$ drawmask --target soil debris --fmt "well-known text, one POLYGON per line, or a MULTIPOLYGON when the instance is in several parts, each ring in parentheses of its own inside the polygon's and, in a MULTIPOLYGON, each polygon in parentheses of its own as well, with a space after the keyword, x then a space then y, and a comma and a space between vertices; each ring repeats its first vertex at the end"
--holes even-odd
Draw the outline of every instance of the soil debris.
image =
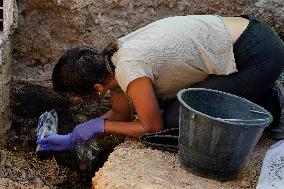
POLYGON ((58 133, 63 134, 72 131, 75 125, 87 120, 99 116, 111 106, 108 95, 100 104, 93 99, 85 97, 81 103, 72 103, 67 99, 71 96, 63 96, 56 93, 50 88, 32 84, 17 84, 12 87, 12 103, 13 115, 12 126, 8 133, 4 136, 6 142, 0 143, 0 179, 0 188, 21 188, 25 189, 34 188, 78 188, 82 189, 91 187, 91 179, 94 174, 103 164, 109 154, 117 144, 121 143, 122 139, 111 136, 106 136, 101 139, 104 147, 100 153, 100 157, 93 170, 85 169, 80 169, 81 163, 78 159, 75 151, 60 152, 36 154, 36 129, 39 116, 45 111, 49 111, 50 109, 54 109, 58 112, 59 124, 58 133))

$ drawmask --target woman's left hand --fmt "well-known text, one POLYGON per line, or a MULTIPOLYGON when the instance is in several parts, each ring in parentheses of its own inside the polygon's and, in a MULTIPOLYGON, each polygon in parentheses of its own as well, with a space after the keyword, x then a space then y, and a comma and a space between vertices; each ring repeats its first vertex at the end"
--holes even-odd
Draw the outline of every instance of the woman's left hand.
POLYGON ((94 118, 96 119, 92 119, 86 122, 84 122, 80 124, 75 127, 72 133, 73 133, 79 137, 81 141, 79 142, 87 141, 89 140, 96 134, 104 133, 104 126, 105 118, 94 118))

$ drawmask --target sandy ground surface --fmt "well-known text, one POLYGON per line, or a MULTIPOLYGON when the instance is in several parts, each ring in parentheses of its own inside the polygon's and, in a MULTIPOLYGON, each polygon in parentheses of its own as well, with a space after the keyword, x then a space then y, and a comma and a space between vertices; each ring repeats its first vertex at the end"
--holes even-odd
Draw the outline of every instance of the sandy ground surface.
POLYGON ((93 189, 146 189, 150 188, 161 189, 170 188, 175 189, 180 188, 203 189, 227 189, 250 188, 255 188, 258 178, 265 153, 269 147, 276 142, 270 139, 264 134, 260 139, 256 147, 241 171, 238 178, 232 181, 222 182, 197 176, 187 171, 180 165, 177 153, 173 153, 154 149, 147 147, 135 140, 128 140, 124 143, 116 147, 114 152, 112 152, 104 166, 98 171, 92 181, 93 183, 93 189))

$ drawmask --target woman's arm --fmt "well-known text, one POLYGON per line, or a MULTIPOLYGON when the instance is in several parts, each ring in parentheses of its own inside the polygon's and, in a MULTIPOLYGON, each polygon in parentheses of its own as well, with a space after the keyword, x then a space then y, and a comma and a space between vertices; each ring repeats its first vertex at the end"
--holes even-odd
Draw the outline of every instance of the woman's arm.
POLYGON ((127 92, 128 95, 131 99, 134 104, 137 113, 140 121, 125 122, 109 121, 105 121, 105 132, 110 133, 124 135, 133 137, 137 137, 146 132, 152 132, 159 131, 163 128, 163 123, 161 113, 154 93, 152 85, 152 81, 147 77, 141 77, 131 82, 128 87, 127 92))
POLYGON ((162 119, 158 104, 152 87, 152 83, 150 79, 146 77, 136 79, 129 84, 127 92, 134 104, 139 117, 139 121, 134 121, 128 122, 130 113, 130 109, 127 97, 121 96, 119 94, 112 96, 112 102, 113 106, 112 110, 104 115, 110 120, 105 120, 101 118, 96 118, 80 124, 76 126, 72 132, 66 135, 51 134, 44 138, 37 141, 41 146, 39 150, 42 151, 59 151, 63 150, 74 149, 77 144, 86 141, 90 140, 96 134, 105 132, 108 133, 117 134, 134 137, 137 137, 146 132, 153 132, 161 130, 163 125, 162 119), (115 121, 116 120, 125 120, 125 122, 115 121))
POLYGON ((105 118, 106 118, 111 121, 131 121, 132 115, 132 111, 130 106, 129 101, 126 95, 123 91, 120 93, 111 91, 110 94, 111 99, 111 103, 112 109, 111 109, 103 115, 100 117, 105 118))

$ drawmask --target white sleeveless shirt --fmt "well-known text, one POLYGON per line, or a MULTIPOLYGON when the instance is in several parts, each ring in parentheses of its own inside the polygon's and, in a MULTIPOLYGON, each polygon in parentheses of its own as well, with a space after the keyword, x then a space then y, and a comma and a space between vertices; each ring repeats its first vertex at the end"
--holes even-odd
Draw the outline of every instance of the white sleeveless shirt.
POLYGON ((189 16, 178 16, 162 19, 154 22, 123 37, 118 40, 119 50, 113 55, 112 60, 115 66, 115 76, 121 89, 126 93, 129 83, 140 77, 149 77, 152 81, 155 94, 158 98, 171 98, 175 97, 178 91, 184 88, 187 88, 194 84, 202 81, 207 78, 209 74, 222 75, 226 75, 237 72, 233 51, 233 45, 229 34, 221 16, 207 15, 191 15, 189 16))

